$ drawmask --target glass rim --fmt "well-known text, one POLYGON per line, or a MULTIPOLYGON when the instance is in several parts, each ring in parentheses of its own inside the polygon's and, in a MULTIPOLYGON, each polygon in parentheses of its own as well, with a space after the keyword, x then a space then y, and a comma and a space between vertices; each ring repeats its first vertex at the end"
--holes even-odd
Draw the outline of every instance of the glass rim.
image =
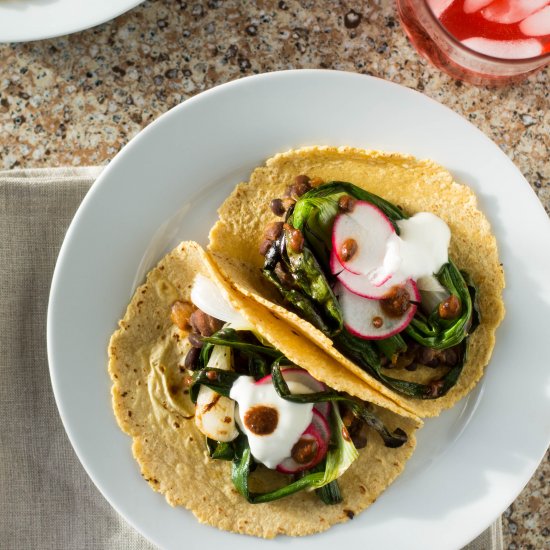
POLYGON ((433 11, 428 2, 428 0, 421 0, 426 7, 430 17, 443 32, 447 38, 453 45, 466 52, 476 57, 496 64, 505 65, 520 65, 537 61, 550 61, 550 51, 534 57, 518 58, 505 58, 497 57, 477 51, 465 45, 453 36, 440 21, 433 11))

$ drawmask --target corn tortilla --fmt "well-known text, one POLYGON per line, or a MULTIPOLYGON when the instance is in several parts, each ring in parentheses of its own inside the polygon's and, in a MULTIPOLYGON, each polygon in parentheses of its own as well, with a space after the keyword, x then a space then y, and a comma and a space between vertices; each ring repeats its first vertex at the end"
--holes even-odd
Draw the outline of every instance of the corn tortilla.
MULTIPOLYGON (((223 274, 239 292, 265 306, 313 341, 356 376, 360 378, 374 389, 420 417, 437 416, 442 410, 450 407, 470 392, 482 376, 495 344, 495 332, 504 315, 502 296, 504 275, 498 256, 496 241, 487 219, 478 207, 476 196, 470 188, 455 182, 448 171, 430 160, 418 160, 411 156, 343 147, 309 147, 277 155, 253 172, 249 182, 239 184, 219 209, 219 220, 211 230, 209 250, 223 274), (445 395, 435 400, 422 400, 405 397, 388 388, 340 353, 323 333, 284 306, 279 294, 260 274, 263 258, 258 251, 266 225, 271 221, 280 220, 269 209, 270 200, 282 196, 285 189, 300 173, 326 181, 348 181, 401 207, 409 214, 426 211, 436 214, 449 225, 452 235, 449 254, 459 269, 466 270, 477 287, 481 324, 469 338, 465 365, 457 384, 445 395)), ((403 374, 402 378, 423 382, 435 372, 421 367, 417 372, 403 374)))
MULTIPOLYGON (((181 244, 164 258, 149 274, 145 283, 137 289, 116 332, 112 335, 109 346, 109 371, 112 381, 112 404, 120 428, 133 438, 132 451, 144 477, 154 490, 164 494, 169 504, 187 507, 201 522, 229 531, 268 538, 281 534, 300 536, 322 531, 337 523, 347 521, 372 503, 403 469, 415 446, 415 429, 422 425, 420 421, 346 371, 342 373, 336 361, 256 302, 239 295, 223 279, 210 259, 195 242, 181 244), (315 494, 304 491, 272 503, 252 505, 237 493, 230 480, 230 462, 209 459, 204 443, 204 437, 197 429, 193 420, 193 405, 183 391, 184 369, 180 368, 189 346, 186 333, 175 326, 170 319, 170 308, 175 300, 189 301, 193 279, 199 272, 216 282, 227 299, 276 347, 287 352, 290 359, 333 388, 347 391, 361 398, 387 407, 374 406, 376 413, 392 431, 399 426, 409 434, 408 442, 398 449, 386 449, 377 433, 369 432, 368 445, 360 451, 359 457, 339 480, 344 499, 341 504, 330 506, 323 504, 315 494)), ((267 490, 281 480, 281 475, 259 466, 252 481, 256 490, 267 490)))

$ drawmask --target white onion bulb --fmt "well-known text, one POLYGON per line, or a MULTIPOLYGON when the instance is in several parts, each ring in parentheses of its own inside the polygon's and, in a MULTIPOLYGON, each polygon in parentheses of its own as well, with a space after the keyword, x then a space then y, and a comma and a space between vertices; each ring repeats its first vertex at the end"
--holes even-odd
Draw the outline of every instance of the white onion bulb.
POLYGON ((191 292, 191 300, 195 306, 207 314, 226 323, 230 323, 232 327, 237 330, 252 330, 250 323, 237 311, 234 308, 224 296, 218 286, 207 277, 199 273, 195 278, 191 292))

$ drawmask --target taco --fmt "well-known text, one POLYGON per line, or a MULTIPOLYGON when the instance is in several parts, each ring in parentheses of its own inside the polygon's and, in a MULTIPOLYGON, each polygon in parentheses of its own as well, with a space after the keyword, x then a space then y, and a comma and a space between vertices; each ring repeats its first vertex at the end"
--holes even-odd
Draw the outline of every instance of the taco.
POLYGON ((144 478, 173 505, 181 505, 191 510, 198 520, 225 530, 269 538, 282 534, 297 536, 322 531, 339 522, 347 521, 371 504, 398 475, 415 447, 415 432, 421 421, 340 367, 337 362, 263 306, 236 293, 223 278, 210 258, 195 242, 184 242, 166 256, 148 275, 145 283, 137 289, 109 345, 109 370, 112 382, 113 409, 121 429, 133 438, 132 450, 144 478))
POLYGON ((435 416, 465 396, 481 378, 495 343, 495 332, 505 313, 502 298, 504 278, 490 224, 478 207, 473 190, 454 182, 448 171, 432 162, 401 155, 347 148, 311 147, 279 154, 254 171, 249 182, 238 185, 219 210, 219 220, 211 230, 209 250, 223 274, 241 294, 259 302, 317 344, 345 368, 380 393, 420 417, 435 416))

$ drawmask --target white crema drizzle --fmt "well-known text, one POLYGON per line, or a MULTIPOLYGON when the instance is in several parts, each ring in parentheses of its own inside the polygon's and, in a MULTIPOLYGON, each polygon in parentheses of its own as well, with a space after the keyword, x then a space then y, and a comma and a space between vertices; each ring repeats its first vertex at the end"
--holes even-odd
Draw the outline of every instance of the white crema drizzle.
POLYGON ((451 235, 450 229, 442 219, 432 213, 420 212, 409 218, 396 221, 401 234, 393 233, 386 243, 386 250, 382 267, 378 269, 374 275, 377 279, 391 274, 391 284, 396 284, 411 278, 415 280, 421 277, 429 276, 437 272, 448 260, 448 251, 451 235))
MULTIPOLYGON (((241 376, 233 385, 229 396, 238 402, 238 412, 237 423, 247 436, 251 451, 255 459, 273 470, 278 464, 291 455, 292 448, 311 422, 313 415, 313 403, 298 404, 281 398, 277 393, 271 381, 258 385, 251 376, 241 376), (265 435, 257 435, 246 426, 244 417, 251 408, 259 405, 274 408, 278 412, 277 426, 272 433, 265 435)), ((311 389, 298 382, 287 382, 289 388, 292 393, 311 393, 311 389)))

